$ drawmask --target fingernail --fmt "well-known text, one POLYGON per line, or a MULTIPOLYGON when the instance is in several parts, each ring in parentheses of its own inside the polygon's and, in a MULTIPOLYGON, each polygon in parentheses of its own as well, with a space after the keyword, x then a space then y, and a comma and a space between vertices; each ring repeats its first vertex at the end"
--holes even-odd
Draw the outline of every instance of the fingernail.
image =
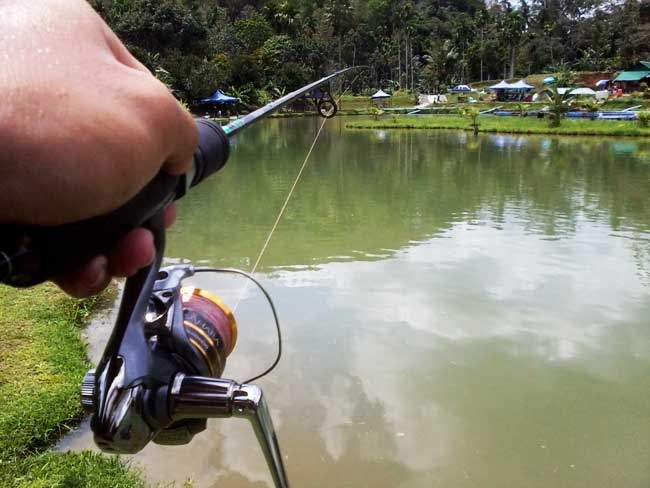
POLYGON ((108 259, 104 256, 98 256, 93 260, 92 267, 93 270, 89 277, 87 285, 91 290, 101 289, 107 282, 110 278, 108 274, 108 259))

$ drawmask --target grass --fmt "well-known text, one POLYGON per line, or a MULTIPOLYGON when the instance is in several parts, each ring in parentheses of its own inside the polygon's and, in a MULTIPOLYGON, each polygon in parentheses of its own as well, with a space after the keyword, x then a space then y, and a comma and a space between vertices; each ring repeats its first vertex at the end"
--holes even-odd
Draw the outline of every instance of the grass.
MULTIPOLYGON (((344 95, 340 101, 340 108, 345 111, 354 110, 366 110, 370 107, 377 104, 371 101, 370 96, 360 96, 344 95)), ((416 96, 408 92, 403 91, 399 91, 394 93, 389 102, 390 107, 412 107, 417 105, 416 96)))
POLYGON ((79 400, 80 382, 90 366, 86 358, 86 349, 80 338, 80 329, 94 309, 111 299, 106 294, 92 300, 76 301, 66 296, 52 285, 44 285, 33 289, 20 290, 0 286, 2 301, 0 309, 0 423, 0 487, 124 487, 145 486, 136 473, 132 472, 117 459, 90 453, 60 455, 47 450, 52 443, 76 424, 83 414, 79 400))
MULTIPOLYGON (((562 120, 561 127, 550 127, 548 121, 530 117, 505 117, 481 116, 478 120, 480 132, 516 133, 529 134, 589 135, 606 136, 650 136, 650 128, 643 128, 634 122, 629 122, 582 120, 562 120)), ((385 116, 378 121, 366 119, 347 123, 345 127, 355 129, 452 129, 471 130, 471 119, 454 116, 415 117, 399 116, 385 116)))

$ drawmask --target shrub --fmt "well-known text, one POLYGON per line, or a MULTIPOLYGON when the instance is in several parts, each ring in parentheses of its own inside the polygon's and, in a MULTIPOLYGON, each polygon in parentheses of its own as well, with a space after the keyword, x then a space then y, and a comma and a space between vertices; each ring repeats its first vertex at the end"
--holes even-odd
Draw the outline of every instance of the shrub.
POLYGON ((378 118, 385 112, 381 109, 373 106, 374 107, 370 107, 369 112, 374 118, 376 120, 380 119, 378 118))
POLYGON ((642 111, 637 114, 638 122, 639 126, 645 128, 650 126, 650 111, 642 111))

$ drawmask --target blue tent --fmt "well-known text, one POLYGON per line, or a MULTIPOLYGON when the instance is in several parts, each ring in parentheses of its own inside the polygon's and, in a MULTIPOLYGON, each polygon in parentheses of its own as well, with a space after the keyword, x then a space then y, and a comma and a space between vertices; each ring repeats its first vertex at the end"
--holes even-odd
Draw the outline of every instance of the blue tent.
POLYGON ((211 97, 207 98, 201 100, 201 103, 212 104, 232 104, 236 103, 240 101, 238 98, 229 96, 224 94, 221 90, 217 90, 211 97))
POLYGON ((468 93, 472 91, 471 87, 470 86, 461 84, 462 85, 458 85, 453 88, 449 89, 448 90, 449 93, 468 93))

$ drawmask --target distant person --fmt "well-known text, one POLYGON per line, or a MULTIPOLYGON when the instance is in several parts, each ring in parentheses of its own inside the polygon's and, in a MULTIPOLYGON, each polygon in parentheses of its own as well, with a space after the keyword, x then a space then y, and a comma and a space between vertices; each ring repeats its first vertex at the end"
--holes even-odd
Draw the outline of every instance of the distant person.
MULTIPOLYGON (((0 71, 0 148, 0 223, 54 225, 77 221, 106 213, 124 204, 161 170, 176 174, 189 170, 198 137, 196 127, 191 117, 177 102, 165 86, 131 55, 117 37, 84 0, 5 0, 0 7, 0 52, 5 54, 0 71)), ((107 256, 96 256, 80 269, 55 280, 66 292, 78 297, 94 294, 102 290, 113 276, 129 276, 152 261, 154 254, 153 237, 146 229, 136 229, 128 234, 107 256)), ((165 218, 169 224, 174 216, 171 208, 165 218)))

